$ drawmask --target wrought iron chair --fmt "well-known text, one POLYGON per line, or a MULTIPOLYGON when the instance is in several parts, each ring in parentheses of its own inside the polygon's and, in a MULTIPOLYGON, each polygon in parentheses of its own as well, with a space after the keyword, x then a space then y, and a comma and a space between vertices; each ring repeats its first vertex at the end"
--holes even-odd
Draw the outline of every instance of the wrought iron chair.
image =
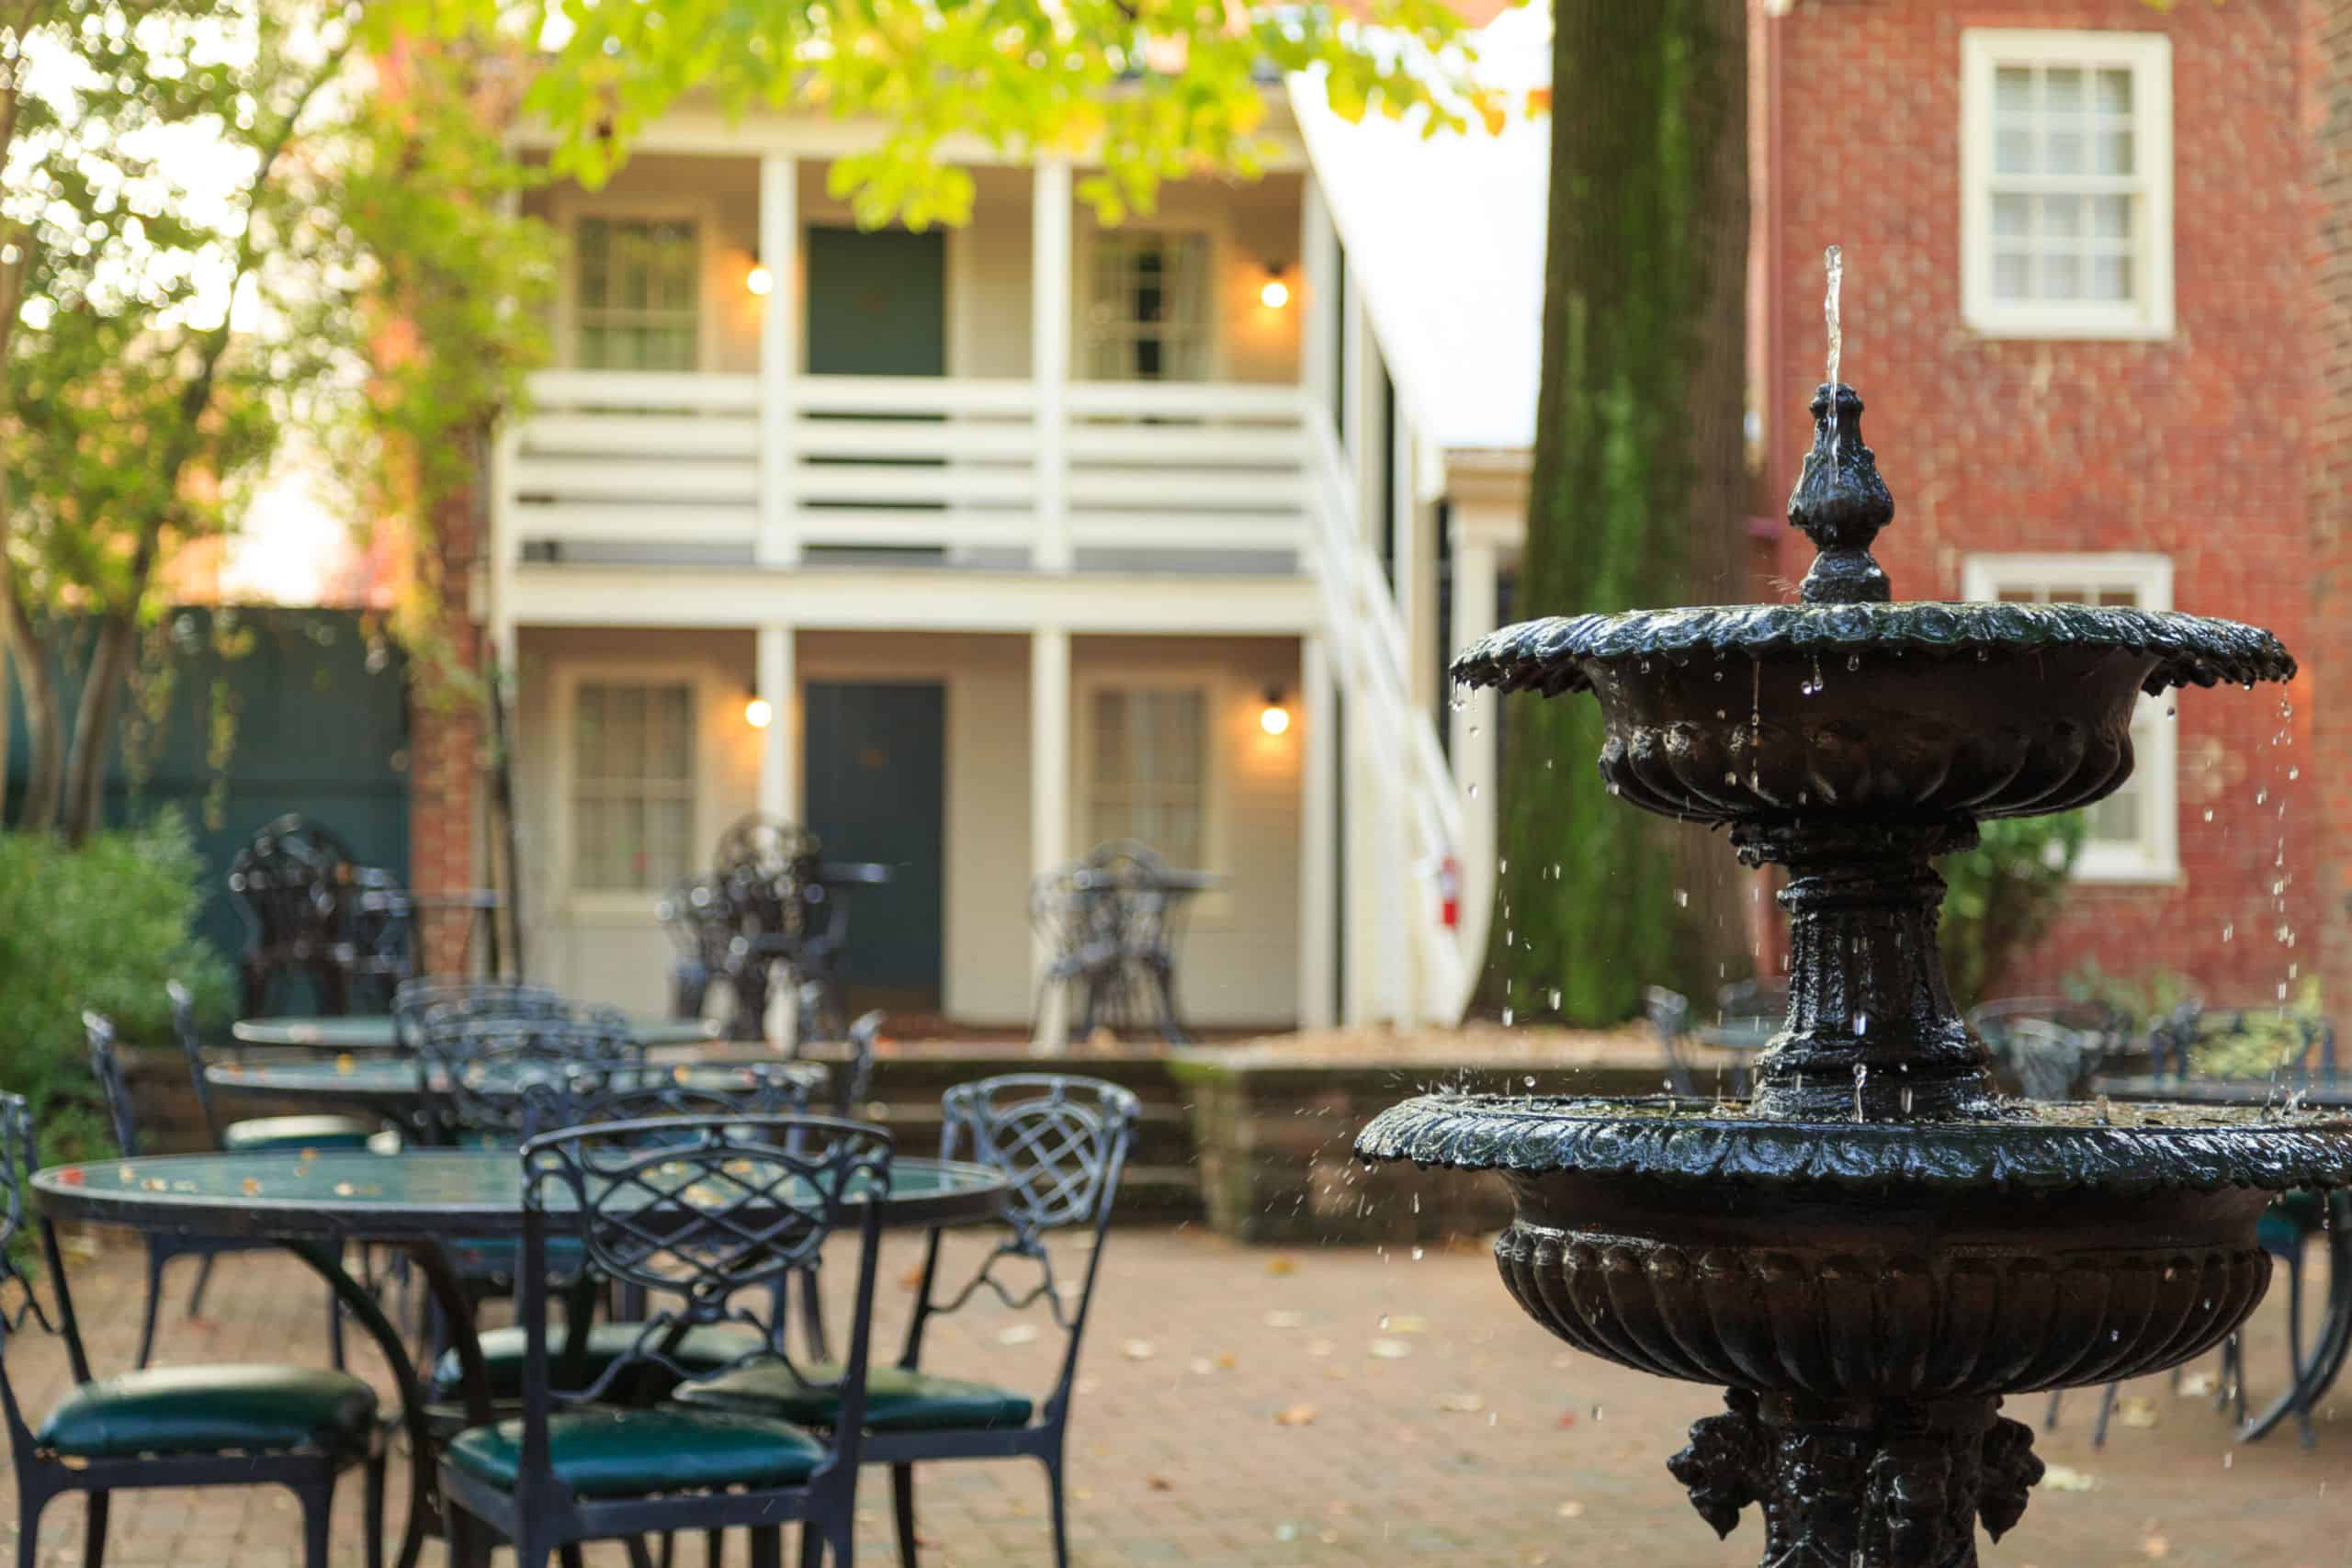
POLYGON ((735 984, 734 924, 718 880, 706 874, 677 883, 657 906, 657 913, 677 949, 672 969, 672 1014, 678 1019, 703 1018, 713 982, 729 981, 731 1013, 728 1031, 730 1038, 740 1038, 740 1023, 748 1007, 753 1021, 764 1015, 765 993, 750 999, 735 984))
POLYGON ((462 1007, 445 1006, 428 1010, 421 1022, 418 1061, 420 1098, 426 1108, 424 1119, 440 1140, 520 1144, 522 1087, 536 1078, 557 1078, 573 1066, 643 1067, 645 1049, 635 1042, 628 1018, 614 1009, 567 1008, 556 1015, 481 1017, 462 1007))
POLYGON ((1675 1095, 1687 1096, 1695 1093, 1690 1062, 1685 1049, 1691 1009, 1688 997, 1666 987, 1652 986, 1645 988, 1645 1015, 1659 1040, 1663 1056, 1667 1089, 1675 1095))
POLYGON ((233 859, 227 885, 248 930, 247 946, 241 958, 242 1012, 250 1017, 266 1013, 271 982, 280 975, 308 976, 323 1011, 335 1015, 350 1011, 355 981, 372 981, 390 989, 411 968, 408 903, 388 873, 360 866, 338 835, 295 814, 266 824, 233 859))
POLYGON ((396 987, 391 1005, 397 1048, 411 1055, 423 1048, 424 1021, 429 1013, 454 1009, 457 1016, 481 1020, 509 1018, 561 1018, 568 1015, 569 1004, 553 989, 541 986, 506 982, 412 979, 396 987))
POLYGON ((1041 979, 1035 1015, 1042 1015, 1046 992, 1058 986, 1072 997, 1072 1032, 1082 1040, 1102 1027, 1121 1035, 1148 1028, 1171 1044, 1190 1039, 1175 1001, 1176 953, 1190 897, 1209 885, 1204 879, 1172 874, 1157 852, 1130 840, 1098 846, 1081 862, 1042 874, 1031 884, 1030 919, 1054 956, 1041 979))
MULTIPOLYGON (((162 1281, 166 1266, 179 1258, 199 1258, 199 1270, 189 1295, 186 1315, 198 1316, 215 1258, 228 1254, 277 1250, 274 1243, 240 1238, 192 1236, 149 1233, 144 1237, 147 1254, 146 1295, 135 1366, 143 1370, 150 1362, 160 1314, 162 1281)), ((83 1020, 91 1069, 119 1152, 128 1159, 143 1152, 135 1107, 123 1074, 113 1025, 104 1015, 85 1010, 83 1020)), ((329 1340, 335 1366, 342 1366, 343 1351, 340 1315, 330 1299, 329 1340)))
POLYGON ((1718 1022, 1727 1023, 1754 1019, 1776 1025, 1786 1017, 1789 993, 1785 978, 1749 978, 1721 987, 1716 996, 1718 1022))
POLYGON ((375 1393, 364 1381, 345 1372, 292 1366, 226 1365, 164 1368, 96 1379, 85 1353, 62 1249, 49 1223, 39 1227, 52 1315, 13 1259, 26 1226, 25 1190, 35 1158, 31 1119, 23 1098, 0 1094, 0 1413, 5 1415, 15 1476, 19 1554, 27 1565, 39 1561, 40 1519, 48 1503, 71 1491, 86 1496, 84 1563, 98 1568, 104 1559, 111 1497, 118 1492, 160 1488, 282 1485, 296 1494, 303 1520, 304 1568, 327 1568, 333 1497, 341 1474, 355 1466, 363 1470, 366 1551, 369 1568, 381 1568, 386 1446, 375 1393), (35 1325, 62 1338, 74 1387, 35 1427, 29 1424, 7 1370, 9 1341, 35 1325))
POLYGON ((2130 1038, 2130 1022, 2118 1010, 2103 1002, 2056 997, 2020 997, 1984 1002, 1968 1011, 1967 1024, 2016 1077, 2027 1099, 2052 1102, 2066 1100, 2107 1059, 2124 1049, 2130 1038))
MULTIPOLYGON (((366 1119, 335 1115, 290 1115, 243 1120, 223 1123, 213 1102, 191 992, 175 978, 165 983, 175 1032, 188 1068, 199 1111, 214 1149, 230 1154, 297 1154, 310 1150, 366 1148, 383 1129, 366 1119)), ((186 1315, 198 1317, 216 1258, 224 1252, 267 1250, 268 1246, 227 1239, 191 1242, 190 1238, 150 1236, 151 1280, 148 1309, 138 1364, 146 1365, 156 1314, 154 1270, 160 1268, 154 1252, 159 1242, 179 1247, 165 1257, 192 1255, 199 1258, 198 1272, 189 1292, 186 1315)), ((92 1044, 94 1075, 98 1077, 119 1145, 127 1129, 136 1137, 133 1114, 107 1027, 106 1067, 99 1067, 99 1046, 92 1044)), ((341 1314, 330 1298, 330 1344, 334 1366, 345 1364, 341 1314)))
MULTIPOLYGON (((2260 1010, 2223 1011, 2193 1000, 2183 1003, 2150 1027, 2149 1048, 2159 1072, 2262 1082, 2290 1104, 2300 1091, 2336 1079, 2335 1036, 2332 1021, 2315 1015, 2260 1010)), ((2327 1203, 2321 1193, 2299 1191, 2284 1194, 2266 1210, 2257 1227, 2257 1244, 2278 1259, 2286 1271, 2290 1389, 2303 1383, 2306 1368, 2328 1349, 2324 1343, 2305 1343, 2308 1245, 2327 1224, 2327 1203)), ((2241 1336, 2232 1335, 2223 1344, 2215 1400, 2234 1403, 2234 1414, 2243 1425, 2246 1415, 2244 1349, 2241 1336)), ((2294 1408, 2301 1441, 2308 1449, 2316 1443, 2308 1402, 2294 1408)))
MULTIPOLYGON (((1056 1563, 1068 1568, 1064 1472, 1067 1434, 1080 1351, 1120 1179, 1140 1112, 1133 1093, 1100 1079, 1054 1075, 1008 1075, 957 1087, 944 1096, 943 1158, 963 1157, 989 1166, 1008 1179, 1008 1232, 954 1295, 940 1295, 940 1234, 929 1237, 915 1306, 898 1366, 874 1371, 865 1389, 865 1461, 892 1468, 895 1518, 901 1561, 911 1568, 917 1556, 913 1464, 935 1461, 1027 1457, 1040 1461, 1047 1473, 1056 1563), (1058 1377, 1042 1403, 991 1384, 935 1375, 920 1369, 925 1332, 931 1319, 960 1309, 985 1288, 1014 1311, 1044 1303, 1067 1338, 1058 1377), (1058 1289, 1046 1235, 1068 1227, 1086 1227, 1092 1242, 1074 1303, 1058 1289), (1037 1278, 1022 1290, 997 1277, 999 1268, 1034 1265, 1037 1278)), ((678 1397, 695 1406, 769 1415, 839 1431, 861 1418, 857 1407, 763 1372, 729 1374, 681 1391, 678 1397)))
MULTIPOLYGON (((515 1090, 517 1122, 525 1142, 569 1129, 643 1123, 648 1144, 665 1136, 698 1137, 694 1129, 704 1122, 737 1123, 807 1113, 808 1089, 800 1078, 773 1063, 752 1063, 703 1074, 653 1066, 576 1065, 558 1077, 533 1078, 515 1090)), ((608 1323, 593 1324, 594 1275, 581 1272, 579 1248, 567 1237, 556 1237, 550 1248, 559 1285, 566 1285, 564 1339, 549 1371, 558 1387, 580 1388, 638 1338, 647 1309, 642 1291, 625 1287, 608 1323)), ((527 1338, 519 1323, 481 1333, 480 1345, 490 1393, 496 1399, 512 1399, 518 1393, 527 1338)), ((715 1330, 698 1334, 673 1353, 700 1364, 715 1364, 741 1348, 740 1337, 715 1330)), ((434 1371, 436 1395, 454 1398, 465 1372, 452 1350, 443 1354, 434 1371)), ((826 1353, 819 1337, 809 1337, 811 1354, 820 1360, 826 1353)))
POLYGON ((883 1131, 831 1119, 799 1118, 624 1123, 567 1130, 525 1145, 526 1202, 520 1313, 528 1337, 519 1417, 465 1430, 444 1449, 440 1475, 451 1562, 459 1568, 485 1562, 493 1540, 514 1543, 518 1568, 540 1568, 550 1553, 590 1540, 626 1540, 641 1564, 643 1536, 746 1527, 761 1568, 781 1563, 781 1524, 803 1523, 803 1564, 851 1561, 881 1206, 859 1199, 889 1184, 891 1144, 883 1131), (548 1331, 548 1242, 554 1235, 578 1235, 593 1268, 664 1302, 626 1349, 581 1387, 557 1387, 548 1331), (840 1369, 802 1368, 791 1359, 775 1302, 789 1271, 811 1266, 833 1232, 854 1228, 861 1238, 848 1359, 840 1369), (698 1405, 684 1399, 697 1388, 757 1375, 838 1402, 844 1417, 827 1439, 783 1419, 698 1405), (714 1368, 693 1364, 678 1351, 696 1331, 744 1335, 746 1347, 714 1368), (664 1406, 642 1403, 649 1383, 679 1396, 664 1406))

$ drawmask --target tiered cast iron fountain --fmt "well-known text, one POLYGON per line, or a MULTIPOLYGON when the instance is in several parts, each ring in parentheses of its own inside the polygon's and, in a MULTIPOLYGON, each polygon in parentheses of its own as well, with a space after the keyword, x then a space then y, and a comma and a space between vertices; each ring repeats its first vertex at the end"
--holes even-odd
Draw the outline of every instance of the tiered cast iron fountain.
POLYGON ((2129 728, 2139 692, 2290 679, 2295 662, 2268 632, 2188 615, 2074 605, 1896 604, 1869 547, 1894 510, 1859 428, 1862 404, 1834 370, 1812 403, 1817 433, 1788 510, 1819 551, 1796 604, 1575 616, 1506 627, 1457 658, 1454 678, 1471 686, 1598 696, 1608 731, 1599 764, 1612 794, 1645 809, 1728 829, 1744 863, 1785 865, 1792 927, 1789 1012, 1744 1102, 1432 1094, 1391 1107, 1359 1135, 1360 1156, 1503 1173, 1518 1213, 1495 1247, 1506 1283, 1527 1313, 1571 1346, 1645 1372, 1728 1386, 1725 1412, 1700 1421, 1669 1468, 1719 1534, 1760 1503, 1768 1568, 1964 1568, 1976 1561, 1975 1522, 1997 1537, 2018 1522, 2042 1472, 2028 1427, 1996 1414, 2002 1394, 2101 1382, 2169 1368, 2212 1347, 2246 1319, 2268 1282, 2256 1220, 2279 1190, 2352 1184, 2352 1122, 2283 1111, 2022 1104, 2002 1099, 1946 987, 1936 931, 1943 886, 1931 861, 1974 843, 1979 820, 2076 809, 2115 791, 2133 766, 2129 728))

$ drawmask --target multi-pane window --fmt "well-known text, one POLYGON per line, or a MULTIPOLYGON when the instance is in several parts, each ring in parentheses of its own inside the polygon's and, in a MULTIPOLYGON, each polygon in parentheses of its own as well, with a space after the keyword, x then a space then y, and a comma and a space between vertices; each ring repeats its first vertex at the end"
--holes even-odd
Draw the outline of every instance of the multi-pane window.
MULTIPOLYGON (((2132 777, 2113 794, 2088 808, 2085 845, 2075 869, 2079 877, 2095 880, 2164 880, 2177 874, 2177 724, 2170 716, 2177 698, 2171 693, 2161 698, 2140 695, 2131 728, 2135 764, 2132 777)), ((2039 556, 1979 555, 1968 558, 1964 571, 1964 597, 2009 603, 2073 604, 2164 610, 2171 608, 2171 561, 2165 557, 2136 554, 2039 556)))
POLYGON ((1964 306, 1971 325, 1994 334, 2051 336, 2158 335, 2172 330, 2169 44, 2162 35, 1976 28, 1963 34, 1962 164, 1964 306))
POLYGON ((1178 866, 1203 864, 1206 852, 1207 775, 1206 692, 1200 687, 1099 688, 1091 698, 1091 751, 1087 811, 1091 842, 1136 840, 1178 866))
POLYGON ((666 888, 687 874, 694 809, 694 690, 689 682, 596 681, 581 682, 575 691, 572 729, 572 886, 581 891, 637 891, 666 888))
POLYGON ((1111 380, 1199 380, 1208 376, 1208 241, 1204 234, 1148 231, 1112 231, 1093 239, 1082 327, 1087 377, 1111 380))
POLYGON ((690 220, 641 220, 592 217, 580 219, 575 228, 575 299, 576 361, 581 369, 692 370, 698 367, 700 329, 700 245, 696 225, 690 220))

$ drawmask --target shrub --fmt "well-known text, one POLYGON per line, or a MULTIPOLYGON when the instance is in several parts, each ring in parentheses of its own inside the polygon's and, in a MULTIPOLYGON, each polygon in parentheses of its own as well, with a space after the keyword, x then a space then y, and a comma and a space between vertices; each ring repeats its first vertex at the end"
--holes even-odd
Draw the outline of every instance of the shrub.
POLYGON ((1940 929, 1947 972, 1956 1001, 1964 1010, 1991 995, 2015 960, 2040 941, 2060 907, 2086 833, 2085 820, 2079 813, 1983 822, 1978 847, 1944 858, 1939 868, 1948 886, 1940 929))
POLYGON ((184 820, 166 812, 140 826, 92 835, 77 849, 44 833, 0 832, 0 1086, 28 1097, 40 1120, 43 1162, 88 1157, 112 1147, 89 1069, 80 1013, 87 1007, 110 1015, 124 1041, 161 1043, 171 1039, 166 979, 178 977, 195 992, 202 1016, 219 1018, 230 1011, 230 974, 222 958, 193 936, 201 866, 184 820))

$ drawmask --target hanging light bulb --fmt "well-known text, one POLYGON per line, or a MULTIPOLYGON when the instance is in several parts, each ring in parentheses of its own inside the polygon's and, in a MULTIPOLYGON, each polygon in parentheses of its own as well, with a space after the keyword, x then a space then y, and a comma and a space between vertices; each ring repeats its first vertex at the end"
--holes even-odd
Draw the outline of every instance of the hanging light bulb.
POLYGON ((1270 737, 1279 737, 1286 733, 1292 723, 1291 716, 1284 701, 1284 695, 1280 688, 1270 688, 1265 694, 1265 701, 1259 716, 1259 723, 1262 731, 1270 737))
POLYGON ((1260 296, 1262 306, 1270 310, 1282 310, 1289 303, 1291 297, 1290 288, 1274 269, 1270 268, 1270 276, 1261 288, 1260 296))
POLYGON ((765 698, 754 696, 746 701, 744 711, 745 720, 752 728, 764 730, 771 725, 774 716, 773 705, 765 698))
POLYGON ((746 275, 745 285, 748 292, 756 297, 766 298, 773 290, 775 283, 773 271, 766 265, 754 264, 746 275))

